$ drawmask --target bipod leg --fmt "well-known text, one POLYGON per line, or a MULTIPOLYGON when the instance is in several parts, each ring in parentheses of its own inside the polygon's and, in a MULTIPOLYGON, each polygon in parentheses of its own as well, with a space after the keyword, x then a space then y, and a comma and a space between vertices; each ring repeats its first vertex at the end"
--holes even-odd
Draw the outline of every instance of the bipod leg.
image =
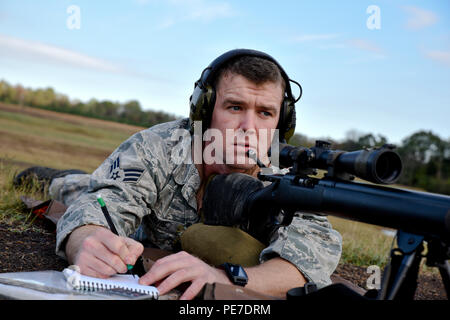
POLYGON ((421 259, 422 259, 421 251, 423 250, 423 237, 408 233, 398 230, 397 237, 398 248, 391 250, 391 262, 386 268, 383 281, 383 285, 378 295, 377 299, 398 300, 412 300, 414 297, 415 291, 417 287, 417 278, 421 259))
POLYGON ((444 262, 444 264, 439 266, 439 269, 444 286, 446 291, 447 297, 447 299, 450 299, 450 263, 448 260, 444 262))

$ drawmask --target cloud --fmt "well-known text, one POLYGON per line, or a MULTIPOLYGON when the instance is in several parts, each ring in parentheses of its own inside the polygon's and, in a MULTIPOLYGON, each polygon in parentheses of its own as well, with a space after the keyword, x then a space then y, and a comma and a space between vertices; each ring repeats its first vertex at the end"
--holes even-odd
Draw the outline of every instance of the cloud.
POLYGON ((225 18, 230 17, 234 15, 234 13, 231 7, 228 3, 211 3, 206 4, 201 1, 197 1, 200 3, 192 6, 190 11, 187 16, 189 20, 198 20, 200 19, 205 21, 209 21, 214 20, 220 18, 225 18))
POLYGON ((356 39, 351 39, 347 41, 346 42, 347 45, 351 47, 355 48, 372 53, 373 53, 378 57, 384 57, 385 55, 384 50, 379 47, 375 44, 367 40, 363 39, 355 38, 356 39))
POLYGON ((135 0, 136 3, 140 5, 146 5, 151 1, 149 0, 135 0))
POLYGON ((450 67, 450 51, 443 51, 433 50, 431 51, 427 51, 424 53, 426 57, 437 62, 446 66, 450 67))
MULTIPOLYGON (((232 17, 237 14, 228 2, 213 2, 202 0, 170 0, 163 2, 164 5, 168 5, 170 14, 162 19, 158 26, 158 29, 163 29, 171 27, 177 23, 188 21, 195 21, 210 22, 219 19, 232 17)), ((152 0, 153 5, 157 3, 152 0)))
POLYGON ((418 30, 430 26, 434 24, 438 21, 438 16, 434 12, 422 9, 417 7, 411 6, 403 6, 403 10, 409 15, 409 17, 406 23, 406 28, 412 30, 418 30))
MULTIPOLYGON (((296 36, 291 38, 291 41, 298 43, 317 41, 321 42, 319 43, 318 48, 326 50, 333 49, 356 49, 367 52, 372 54, 369 60, 374 59, 383 59, 387 57, 384 50, 374 43, 368 40, 359 38, 347 39, 342 39, 342 34, 336 34, 330 33, 328 34, 305 34, 296 36)), ((367 61, 367 57, 363 59, 367 61)))
POLYGON ((0 59, 4 57, 11 58, 24 62, 62 66, 76 68, 81 68, 92 71, 117 74, 121 76, 126 76, 152 82, 163 83, 173 83, 173 81, 160 74, 155 74, 141 69, 137 70, 120 65, 81 53, 56 46, 47 44, 41 42, 22 39, 8 36, 0 34, 0 59))
POLYGON ((310 41, 325 40, 329 40, 338 38, 341 35, 337 34, 302 34, 304 35, 299 35, 292 38, 293 41, 296 42, 305 42, 310 41))
POLYGON ((87 68, 100 71, 113 72, 119 72, 123 71, 120 67, 101 59, 96 58, 74 51, 38 42, 21 39, 0 34, 0 56, 4 56, 21 57, 28 60, 50 62, 52 63, 57 62, 70 66, 87 68))

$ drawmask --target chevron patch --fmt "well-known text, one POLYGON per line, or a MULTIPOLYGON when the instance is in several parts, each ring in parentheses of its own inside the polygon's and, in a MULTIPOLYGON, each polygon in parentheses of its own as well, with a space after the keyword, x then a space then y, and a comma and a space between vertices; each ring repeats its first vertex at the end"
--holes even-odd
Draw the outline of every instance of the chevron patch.
POLYGON ((120 166, 120 159, 119 157, 115 160, 114 160, 110 167, 109 174, 109 179, 132 183, 130 182, 137 182, 143 173, 144 171, 143 169, 135 168, 130 168, 122 169, 120 166))
POLYGON ((123 181, 126 182, 134 182, 138 181, 144 171, 145 170, 139 169, 133 169, 129 168, 131 169, 123 169, 124 174, 124 178, 123 181))

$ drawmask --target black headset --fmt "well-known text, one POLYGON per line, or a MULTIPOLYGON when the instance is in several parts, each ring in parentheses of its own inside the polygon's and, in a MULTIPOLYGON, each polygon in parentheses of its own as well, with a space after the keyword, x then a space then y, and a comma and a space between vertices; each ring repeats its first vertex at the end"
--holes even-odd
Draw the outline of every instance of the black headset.
POLYGON ((194 121, 202 121, 207 125, 202 128, 205 130, 209 127, 216 98, 216 92, 213 83, 217 74, 226 63, 232 59, 243 56, 250 56, 262 58, 273 62, 278 68, 285 82, 286 87, 283 96, 284 96, 280 111, 280 115, 279 122, 277 127, 280 131, 279 140, 285 143, 291 138, 295 131, 296 119, 295 104, 300 98, 302 94, 302 87, 298 82, 291 80, 278 62, 272 57, 264 52, 248 49, 236 49, 227 52, 215 59, 208 67, 204 69, 199 80, 195 81, 194 91, 190 98, 190 122, 192 133, 193 131, 194 121), (294 97, 291 90, 290 82, 296 83, 300 90, 299 98, 294 97))

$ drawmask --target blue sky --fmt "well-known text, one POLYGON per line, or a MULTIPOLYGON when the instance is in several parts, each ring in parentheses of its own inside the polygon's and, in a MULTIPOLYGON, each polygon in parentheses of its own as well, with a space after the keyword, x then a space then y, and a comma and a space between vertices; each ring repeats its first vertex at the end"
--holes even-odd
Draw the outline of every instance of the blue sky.
POLYGON ((281 63, 289 76, 302 84, 304 93, 297 105, 297 131, 311 137, 330 137, 341 140, 351 128, 364 133, 382 134, 395 143, 420 129, 430 130, 448 140, 450 135, 450 1, 436 1, 329 0, 317 1, 146 0, 98 1, 0 0, 0 78, 12 83, 34 88, 50 86, 73 99, 87 101, 92 98, 124 102, 136 98, 144 109, 163 110, 179 116, 188 116, 188 99, 201 72, 215 57, 228 50, 236 48, 251 48, 267 52, 281 63), (67 10, 72 4, 79 8, 79 29, 67 27, 74 26, 74 11, 67 10), (366 10, 375 5, 378 11, 366 10))

